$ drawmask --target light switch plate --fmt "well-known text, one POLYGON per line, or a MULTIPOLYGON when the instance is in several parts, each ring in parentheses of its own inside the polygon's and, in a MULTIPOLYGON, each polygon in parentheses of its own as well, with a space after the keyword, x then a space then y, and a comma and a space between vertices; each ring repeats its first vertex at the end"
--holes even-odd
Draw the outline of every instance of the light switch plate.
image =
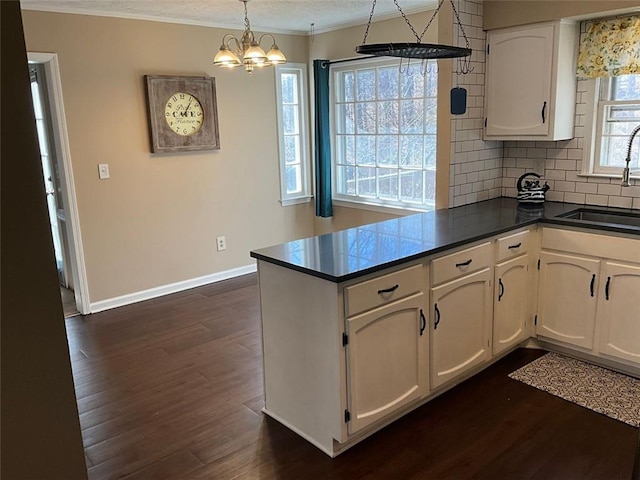
POLYGON ((99 178, 100 179, 110 179, 109 166, 108 164, 98 164, 99 178))

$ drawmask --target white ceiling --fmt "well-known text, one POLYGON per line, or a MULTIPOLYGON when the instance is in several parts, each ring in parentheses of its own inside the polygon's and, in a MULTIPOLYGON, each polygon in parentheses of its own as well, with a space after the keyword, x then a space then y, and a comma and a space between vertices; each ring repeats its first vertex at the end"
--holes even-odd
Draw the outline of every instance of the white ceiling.
MULTIPOLYGON (((244 7, 240 0, 21 0, 22 9, 122 17, 174 22, 237 29, 243 29, 244 7)), ((366 24, 373 4, 373 0, 250 0, 248 4, 248 16, 253 30, 266 32, 279 33, 310 34, 312 22, 315 32, 319 33, 343 27, 366 24)), ((438 0, 397 0, 402 9, 408 14, 434 9, 438 0)), ((393 0, 376 0, 374 20, 397 17, 399 13, 393 0)))

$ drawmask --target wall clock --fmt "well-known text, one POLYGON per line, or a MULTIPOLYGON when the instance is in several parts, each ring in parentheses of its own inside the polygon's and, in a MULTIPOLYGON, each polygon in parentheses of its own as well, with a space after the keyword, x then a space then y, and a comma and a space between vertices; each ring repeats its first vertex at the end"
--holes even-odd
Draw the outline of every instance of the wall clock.
POLYGON ((183 76, 144 75, 145 82, 151 150, 154 153, 211 150, 220 149, 215 85, 215 77, 183 76))

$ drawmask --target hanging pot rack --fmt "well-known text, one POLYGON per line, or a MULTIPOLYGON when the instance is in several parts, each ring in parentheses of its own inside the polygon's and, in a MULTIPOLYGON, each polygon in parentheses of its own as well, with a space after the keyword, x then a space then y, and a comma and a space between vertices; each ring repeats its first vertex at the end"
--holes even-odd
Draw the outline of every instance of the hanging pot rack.
POLYGON ((445 0, 440 0, 438 6, 421 34, 417 33, 407 16, 403 11, 397 0, 393 0, 398 10, 413 34, 416 38, 417 42, 386 43, 370 44, 366 44, 367 38, 371 24, 377 0, 373 0, 372 7, 362 43, 362 44, 356 47, 356 52, 362 54, 377 56, 388 56, 404 58, 426 59, 457 58, 470 56, 472 52, 468 39, 460 20, 458 12, 454 5, 453 0, 449 0, 456 18, 457 23, 466 43, 466 47, 459 47, 450 45, 422 43, 422 39, 438 13, 445 0))

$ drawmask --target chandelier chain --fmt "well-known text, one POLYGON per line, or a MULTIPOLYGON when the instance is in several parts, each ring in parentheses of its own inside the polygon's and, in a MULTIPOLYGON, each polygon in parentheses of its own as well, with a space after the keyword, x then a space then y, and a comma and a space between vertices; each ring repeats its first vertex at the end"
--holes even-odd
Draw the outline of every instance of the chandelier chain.
POLYGON ((365 45, 366 41, 368 35, 372 20, 376 4, 376 0, 373 0, 372 8, 370 14, 368 22, 366 28, 362 44, 365 45))
POLYGON ((242 0, 244 5, 244 20, 245 30, 250 30, 250 23, 248 17, 247 2, 246 0, 242 0))

